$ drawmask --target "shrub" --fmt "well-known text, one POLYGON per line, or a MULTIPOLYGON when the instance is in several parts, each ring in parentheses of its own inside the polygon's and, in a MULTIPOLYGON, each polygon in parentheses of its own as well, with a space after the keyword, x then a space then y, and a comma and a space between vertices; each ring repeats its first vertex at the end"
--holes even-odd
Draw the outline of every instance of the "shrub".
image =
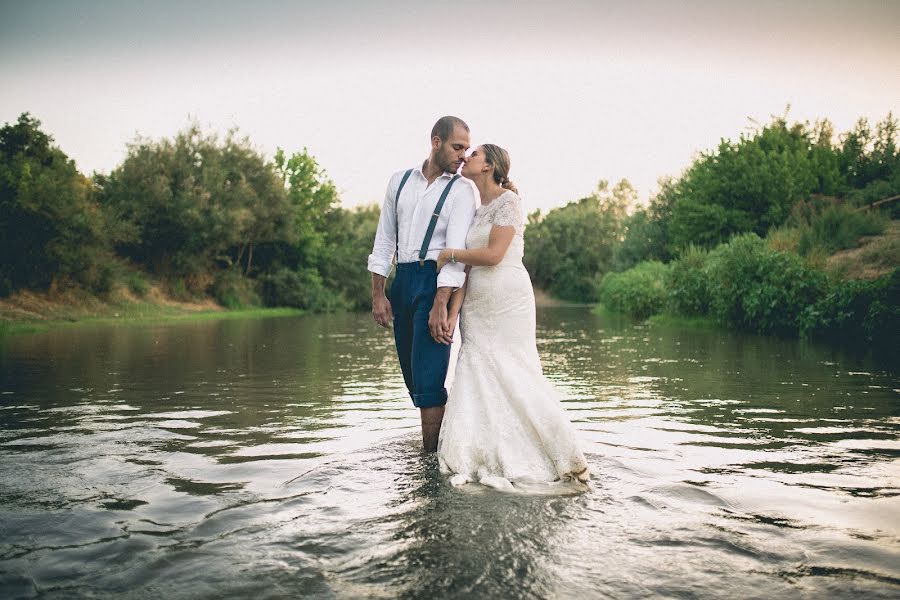
POLYGON ((259 278, 263 301, 266 306, 285 306, 309 310, 315 312, 324 312, 347 309, 349 303, 340 295, 326 288, 320 275, 315 269, 305 268, 294 271, 286 267, 282 267, 259 278))
POLYGON ((193 299, 184 280, 180 278, 167 281, 168 293, 173 299, 180 301, 189 301, 193 299))
POLYGON ((790 216, 784 226, 770 231, 768 240, 774 249, 798 252, 804 257, 827 256, 841 250, 856 247, 861 237, 883 233, 888 220, 884 214, 876 210, 859 210, 851 203, 830 197, 816 196, 807 201, 799 202, 792 208, 790 216))
POLYGON ((706 269, 709 257, 709 253, 701 248, 691 245, 679 258, 671 263, 664 283, 668 293, 668 301, 669 309, 676 314, 688 316, 704 315, 708 313, 710 302, 710 290, 709 277, 706 269))
POLYGON ((710 252, 708 267, 711 314, 723 323, 736 328, 762 333, 793 334, 798 331, 798 317, 805 307, 814 303, 823 295, 826 284, 826 275, 806 266, 798 256, 773 250, 755 234, 743 234, 710 252))
POLYGON ((814 339, 871 344, 881 349, 893 350, 900 336, 900 306, 897 301, 900 296, 900 268, 895 268, 892 273, 871 281, 848 281, 838 283, 822 298, 803 312, 800 319, 801 331, 803 335, 814 339))
POLYGON ((629 270, 619 273, 609 273, 602 277, 598 286, 599 298, 604 305, 611 310, 626 313, 636 318, 643 319, 661 311, 666 304, 666 294, 664 282, 669 267, 657 261, 648 261, 639 264, 629 270))
POLYGON ((143 298, 149 292, 149 285, 145 278, 140 274, 134 271, 127 271, 123 278, 123 282, 132 293, 139 298, 143 298))
POLYGON ((782 226, 770 231, 766 239, 769 245, 773 250, 785 252, 792 252, 797 253, 800 240, 801 232, 798 227, 782 226))
POLYGON ((881 234, 884 230, 886 222, 885 217, 876 211, 858 211, 844 204, 837 204, 826 208, 819 213, 812 216, 808 223, 801 225, 797 251, 804 256, 810 254, 817 248, 822 248, 831 253, 841 250, 856 247, 859 239, 864 236, 881 234))
POLYGON ((209 291, 217 303, 229 309, 237 309, 260 305, 260 297, 256 290, 256 283, 252 280, 245 277, 238 271, 229 269, 217 272, 209 291))
POLYGON ((542 218, 538 212, 530 214, 528 225, 525 231, 525 254, 523 261, 537 287, 544 289, 556 297, 579 302, 595 300, 595 277, 610 270, 612 260, 613 248, 618 244, 620 223, 617 205, 604 195, 606 188, 602 185, 595 194, 551 211, 542 218))

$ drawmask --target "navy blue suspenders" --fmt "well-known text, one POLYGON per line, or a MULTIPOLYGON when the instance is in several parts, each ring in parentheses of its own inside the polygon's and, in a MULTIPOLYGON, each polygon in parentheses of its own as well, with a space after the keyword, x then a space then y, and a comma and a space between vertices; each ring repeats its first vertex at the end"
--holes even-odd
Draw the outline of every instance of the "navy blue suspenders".
MULTIPOLYGON (((440 213, 452 186, 461 175, 454 175, 445 187, 434 210, 422 244, 420 249, 418 258, 420 266, 424 265, 425 259, 440 213)), ((405 172, 398 189, 395 199, 396 248, 396 257, 395 261, 399 264, 399 218, 397 208, 402 190, 413 170, 411 169, 405 172)))
POLYGON ((414 169, 409 169, 404 174, 399 185, 395 198, 395 238, 396 244, 395 263, 399 264, 399 225, 398 206, 401 192, 411 174, 414 169))

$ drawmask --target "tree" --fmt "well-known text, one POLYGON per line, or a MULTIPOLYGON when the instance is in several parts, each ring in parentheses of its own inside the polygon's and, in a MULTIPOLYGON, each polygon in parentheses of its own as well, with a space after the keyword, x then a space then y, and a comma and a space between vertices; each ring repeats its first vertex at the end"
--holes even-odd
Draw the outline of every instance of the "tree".
POLYGON ((117 241, 118 251, 162 277, 187 278, 196 292, 203 292, 217 263, 251 272, 253 245, 290 239, 291 211, 281 179, 272 165, 244 139, 231 130, 222 143, 215 135, 202 133, 195 123, 170 140, 151 141, 139 139, 129 146, 127 158, 102 183, 104 207, 122 232, 117 241))
POLYGON ((332 221, 329 216, 339 205, 339 198, 336 187, 306 148, 287 157, 280 147, 275 156, 274 165, 281 178, 286 191, 289 209, 289 230, 288 247, 283 249, 280 258, 294 268, 305 266, 317 266, 324 260, 327 232, 327 224, 332 221))
POLYGON ((898 121, 890 113, 873 132, 865 120, 860 120, 854 129, 843 136, 839 146, 833 143, 833 128, 828 121, 788 124, 785 117, 779 117, 751 135, 742 135, 738 141, 722 140, 716 150, 701 155, 675 184, 670 225, 670 251, 675 252, 692 243, 711 247, 739 233, 754 232, 763 237, 772 228, 783 224, 794 205, 815 195, 843 196, 854 190, 870 186, 884 192, 894 189, 900 170, 900 156, 897 149, 898 121))
POLYGON ((103 216, 97 205, 91 181, 77 171, 74 163, 53 142, 52 138, 41 130, 40 121, 24 112, 15 124, 6 124, 0 131, 0 250, 4 258, 0 266, 0 292, 4 295, 18 288, 34 288, 43 289, 71 284, 84 284, 105 292, 103 266, 108 257, 103 216))

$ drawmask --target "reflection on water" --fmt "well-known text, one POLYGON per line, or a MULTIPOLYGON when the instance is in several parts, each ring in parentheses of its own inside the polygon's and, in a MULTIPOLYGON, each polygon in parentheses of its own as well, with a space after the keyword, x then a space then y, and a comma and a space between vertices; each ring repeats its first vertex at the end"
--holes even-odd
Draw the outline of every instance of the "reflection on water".
POLYGON ((548 309, 539 313, 539 347, 546 372, 563 394, 596 476, 588 493, 569 495, 504 494, 475 486, 452 489, 438 472, 434 458, 419 453, 418 417, 405 395, 389 336, 372 325, 367 314, 58 331, 0 341, 0 591, 4 597, 130 596, 135 597, 595 597, 599 596, 764 597, 776 595, 897 597, 900 591, 900 384, 896 375, 858 359, 813 345, 706 331, 671 331, 593 315, 584 309, 548 309))

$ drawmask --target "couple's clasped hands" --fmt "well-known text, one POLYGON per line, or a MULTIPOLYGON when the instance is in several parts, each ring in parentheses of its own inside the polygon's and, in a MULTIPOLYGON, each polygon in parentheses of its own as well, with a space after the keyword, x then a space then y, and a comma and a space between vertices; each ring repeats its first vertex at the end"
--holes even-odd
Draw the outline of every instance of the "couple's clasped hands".
MULTIPOLYGON (((448 308, 449 297, 443 295, 439 292, 430 311, 428 325, 432 337, 436 342, 448 345, 452 344, 453 334, 456 326, 458 314, 451 312, 448 308)), ((440 272, 445 265, 453 261, 454 249, 446 248, 441 251, 436 262, 436 271, 440 272)))
MULTIPOLYGON (((428 325, 431 336, 436 342, 449 345, 452 341, 457 321, 457 314, 451 314, 445 301, 437 298, 429 314, 428 325)), ((393 314, 390 302, 383 294, 373 302, 373 316, 376 322, 383 327, 387 328, 393 320, 393 314)))
POLYGON ((455 330, 457 314, 450 314, 446 303, 437 298, 429 314, 428 326, 432 337, 436 342, 448 345, 452 344, 454 330, 455 330))

